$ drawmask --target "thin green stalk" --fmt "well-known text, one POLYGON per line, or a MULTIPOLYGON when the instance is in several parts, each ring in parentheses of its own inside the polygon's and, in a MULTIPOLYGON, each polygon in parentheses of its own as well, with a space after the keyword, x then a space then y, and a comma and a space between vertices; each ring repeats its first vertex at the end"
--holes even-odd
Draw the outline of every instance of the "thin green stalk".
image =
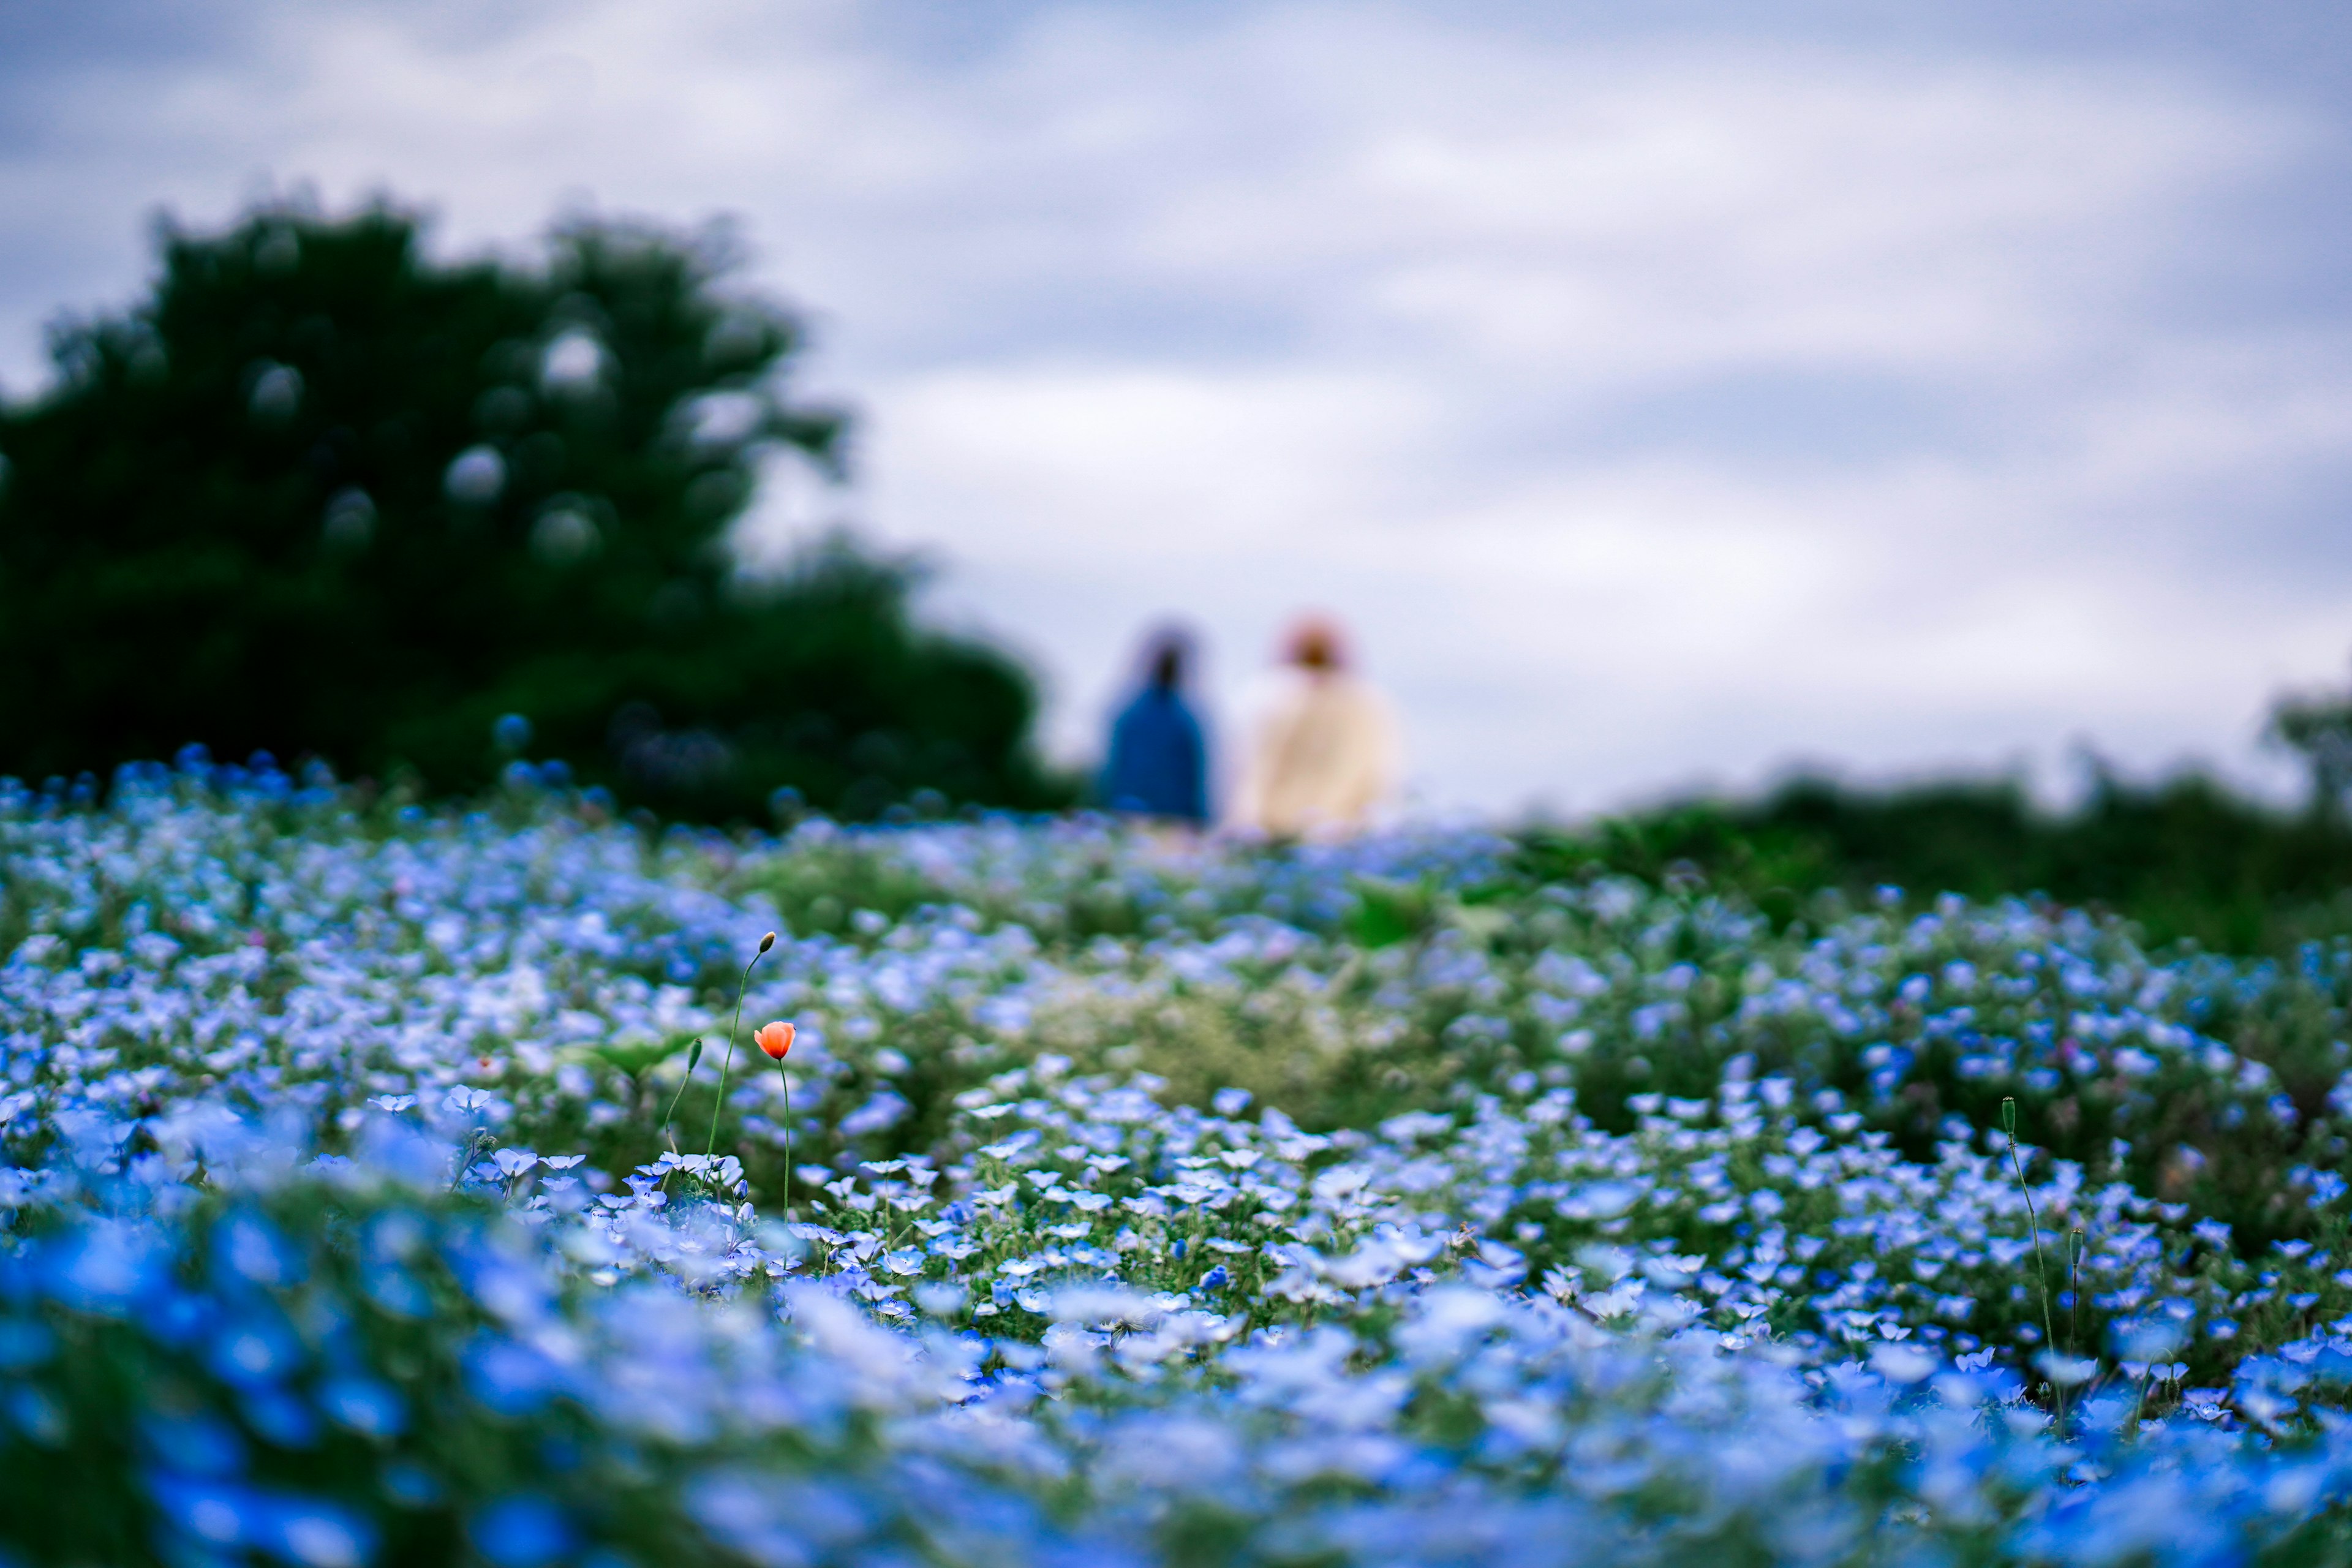
POLYGON ((752 960, 747 965, 739 986, 739 993, 729 1037, 727 1056, 723 1060, 718 1101, 715 1105, 706 1154, 707 1159, 715 1153, 717 1135, 726 1100, 726 1090, 737 1030, 740 1026, 741 1009, 750 974, 760 960, 772 946, 776 939, 774 931, 764 935, 752 960))
POLYGON ((785 1140, 787 1204, 787 1218, 789 1222, 793 1216, 793 1163, 792 1146, 793 1117, 789 1077, 783 1058, 778 1058, 777 1063, 783 1089, 786 1115, 784 1125, 785 1140))
POLYGON ((2079 1220, 2070 1233, 2070 1289, 2071 1298, 2070 1350, 2078 1351, 2082 1342, 2080 1265, 2087 1239, 2079 1220))
MULTIPOLYGON (((2001 1108, 2002 1121, 2021 1193, 2027 1204, 2042 1300, 2047 1353, 2054 1358, 2058 1352, 2051 1308, 2051 1294, 2038 1226, 2038 1215, 2023 1172, 2015 1135, 2017 1116, 2015 1098, 2004 1096, 2001 1108)), ((2063 1422, 2063 1393, 2053 1373, 2050 1380, 2063 1422)))
MULTIPOLYGON (((703 1041, 698 1037, 693 1041, 685 1075, 658 1131, 667 1133, 703 1051, 703 1041)), ((671 1147, 675 1148, 674 1137, 671 1147)))

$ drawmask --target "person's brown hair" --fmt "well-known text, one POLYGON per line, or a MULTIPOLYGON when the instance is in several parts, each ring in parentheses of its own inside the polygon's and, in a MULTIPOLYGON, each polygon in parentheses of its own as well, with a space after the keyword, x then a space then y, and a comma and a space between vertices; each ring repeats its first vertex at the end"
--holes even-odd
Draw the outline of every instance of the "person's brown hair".
POLYGON ((1327 617, 1310 615, 1298 619, 1292 626, 1286 638, 1286 663, 1314 671, 1335 671, 1345 668, 1348 661, 1345 639, 1338 626, 1327 617))

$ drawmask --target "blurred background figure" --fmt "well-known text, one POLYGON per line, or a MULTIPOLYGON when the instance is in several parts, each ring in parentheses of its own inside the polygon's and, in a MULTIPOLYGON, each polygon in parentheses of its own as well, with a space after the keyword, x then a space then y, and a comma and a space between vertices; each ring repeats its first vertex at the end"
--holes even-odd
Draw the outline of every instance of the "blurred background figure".
POLYGON ((1283 668, 1258 713, 1232 813, 1235 826, 1276 837, 1338 837, 1362 829, 1393 791, 1398 774, 1398 735, 1388 702, 1349 668, 1345 641, 1337 625, 1318 616, 1296 622, 1286 642, 1283 668))
POLYGON ((1154 633, 1146 644, 1143 686, 1115 718, 1101 786, 1103 803, 1111 810, 1199 825, 1208 820, 1206 746, 1202 729, 1183 692, 1192 661, 1192 638, 1181 628, 1167 627, 1154 633))

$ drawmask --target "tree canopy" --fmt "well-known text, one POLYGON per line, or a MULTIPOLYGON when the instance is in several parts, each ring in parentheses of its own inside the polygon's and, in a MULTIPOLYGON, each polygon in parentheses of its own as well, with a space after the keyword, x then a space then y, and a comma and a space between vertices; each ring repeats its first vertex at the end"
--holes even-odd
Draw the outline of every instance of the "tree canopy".
POLYGON ((226 754, 315 755, 349 773, 412 769, 438 789, 476 786, 519 750, 562 758, 629 799, 688 816, 761 815, 778 786, 853 816, 929 789, 950 800, 1034 805, 1060 798, 1028 748, 1034 698, 1024 672, 994 649, 924 632, 908 616, 909 571, 835 539, 813 547, 779 580, 746 581, 725 541, 769 455, 786 448, 835 464, 843 421, 788 398, 782 373, 801 340, 791 313, 729 285, 722 247, 650 226, 581 220, 556 226, 540 265, 432 259, 413 215, 382 204, 340 219, 269 207, 215 235, 163 230, 159 278, 136 308, 53 331, 54 388, 0 415, 0 769, 38 778, 170 754, 194 740, 226 754))

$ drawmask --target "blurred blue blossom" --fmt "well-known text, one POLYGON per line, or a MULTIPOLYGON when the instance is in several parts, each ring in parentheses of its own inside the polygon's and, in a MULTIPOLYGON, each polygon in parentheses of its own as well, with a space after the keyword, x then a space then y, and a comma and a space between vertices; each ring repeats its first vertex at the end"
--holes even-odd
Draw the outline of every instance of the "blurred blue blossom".
MULTIPOLYGON (((2225 1042, 2214 1018, 2352 976, 2352 954, 2298 972, 2144 954, 2112 924, 2028 904, 1868 908, 1795 940, 1706 894, 1605 879, 1531 889, 1503 915, 1444 892, 1505 877, 1507 847, 1479 833, 1427 833, 1277 853, 1155 843, 1095 822, 929 824, 855 834, 810 819, 780 841, 641 834, 554 797, 362 823, 342 795, 289 802, 259 760, 226 786, 200 758, 86 812, 0 788, 0 866, 28 911, 0 993, 0 1542, 70 1542, 73 1560, 367 1564, 461 1538, 499 1568, 665 1550, 757 1562, 1165 1562, 1213 1538, 1240 1552, 1338 1563, 2130 1561, 2200 1563, 2337 1552, 2352 1499, 2352 1239, 2326 1113, 2276 1114, 2281 1075, 2225 1042), (2306 1152, 2280 1168, 2290 1235, 2210 1212, 2176 1129, 2140 1162, 2127 1135, 2190 1103, 2306 1152), (793 1018, 794 1186, 786 1199, 780 1075, 687 1076, 690 1040, 722 1037, 745 931, 781 931, 746 1015, 793 1018), (1437 889, 1424 931, 1376 947, 1349 934, 1363 879, 1437 889), (2063 1103, 2122 1130, 2098 1146, 2036 1147, 2063 1103), (1380 1090, 1317 1120, 1285 1073, 1380 1090), (1994 1116, 2003 1094, 2025 1109, 2014 1158, 1994 1116)), ((2334 1036, 2343 1011, 2314 988, 2288 1001, 2334 1036)))
POLYGON ((541 1568, 572 1552, 577 1536, 563 1510, 549 1499, 529 1496, 506 1498, 487 1507, 473 1519, 468 1533, 477 1549, 497 1568, 541 1568))

